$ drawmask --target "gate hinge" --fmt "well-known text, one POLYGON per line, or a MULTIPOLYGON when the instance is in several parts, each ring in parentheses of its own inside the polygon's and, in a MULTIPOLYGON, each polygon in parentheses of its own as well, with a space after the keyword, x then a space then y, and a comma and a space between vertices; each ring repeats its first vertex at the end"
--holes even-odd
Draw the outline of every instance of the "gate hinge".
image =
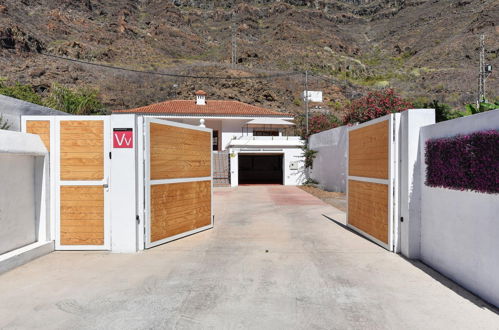
POLYGON ((404 222, 404 218, 402 217, 400 217, 400 222, 404 222))
POLYGON ((136 220, 137 224, 140 224, 140 219, 139 215, 136 215, 136 220))
POLYGON ((109 152, 109 159, 112 159, 112 152, 109 152))

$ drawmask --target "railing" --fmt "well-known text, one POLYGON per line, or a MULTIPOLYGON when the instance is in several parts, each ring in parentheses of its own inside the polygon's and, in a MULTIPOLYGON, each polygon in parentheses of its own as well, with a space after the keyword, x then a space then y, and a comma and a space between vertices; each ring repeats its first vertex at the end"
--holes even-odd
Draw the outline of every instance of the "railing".
POLYGON ((265 141, 271 140, 286 141, 284 140, 295 141, 299 141, 301 138, 298 136, 239 136, 233 139, 236 140, 267 140, 265 141))

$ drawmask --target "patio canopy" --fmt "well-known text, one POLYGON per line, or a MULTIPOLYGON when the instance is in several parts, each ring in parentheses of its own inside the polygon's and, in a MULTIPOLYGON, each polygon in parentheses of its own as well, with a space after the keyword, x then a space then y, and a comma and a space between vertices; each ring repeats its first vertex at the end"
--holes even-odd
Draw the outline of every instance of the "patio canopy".
POLYGON ((245 124, 249 127, 263 127, 261 126, 268 127, 278 128, 289 127, 294 126, 295 124, 285 120, 277 118, 257 118, 259 119, 254 119, 245 124))

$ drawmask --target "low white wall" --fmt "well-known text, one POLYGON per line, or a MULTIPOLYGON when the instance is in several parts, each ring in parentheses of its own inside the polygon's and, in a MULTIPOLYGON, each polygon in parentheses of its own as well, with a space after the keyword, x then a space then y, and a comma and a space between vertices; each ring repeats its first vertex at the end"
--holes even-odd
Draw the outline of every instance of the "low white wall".
POLYGON ((10 126, 8 130, 15 131, 21 131, 21 116, 26 115, 70 115, 67 113, 63 112, 31 103, 27 102, 0 94, 0 113, 10 126))
MULTIPOLYGON (((8 270, 11 266, 24 260, 28 261, 31 257, 35 257, 40 254, 26 254, 31 250, 38 249, 50 240, 49 205, 49 198, 48 153, 42 141, 37 135, 0 130, 0 256, 0 271, 8 270), (23 253, 24 258, 17 258, 23 253), (17 260, 13 263, 13 258, 17 260)), ((53 245, 47 245, 49 250, 53 249, 53 245)))
POLYGON ((348 136, 348 126, 344 126, 311 135, 309 139, 309 148, 318 152, 313 162, 313 166, 309 172, 310 178, 318 182, 320 187, 329 191, 346 192, 347 170, 348 136))
POLYGON ((499 307, 499 195, 429 187, 424 184, 426 168, 424 161, 424 145, 427 140, 435 138, 448 137, 485 130, 499 129, 499 109, 488 112, 431 125, 422 128, 420 139, 421 181, 421 260, 432 267, 493 304, 499 307))
POLYGON ((35 195, 35 157, 28 155, 6 154, 1 153, 0 156, 0 187, 1 191, 0 206, 0 254, 10 251, 35 242, 36 238, 35 195))

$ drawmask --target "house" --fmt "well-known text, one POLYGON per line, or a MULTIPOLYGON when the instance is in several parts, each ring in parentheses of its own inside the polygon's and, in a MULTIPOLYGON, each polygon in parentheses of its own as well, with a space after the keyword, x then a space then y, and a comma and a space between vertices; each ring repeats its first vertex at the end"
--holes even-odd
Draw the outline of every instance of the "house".
POLYGON ((195 99, 189 100, 171 100, 133 109, 113 111, 113 114, 133 113, 141 116, 158 118, 193 125, 206 127, 213 129, 214 175, 215 183, 236 186, 240 184, 269 184, 300 185, 304 179, 302 150, 303 142, 298 136, 289 136, 294 132, 293 116, 288 114, 232 100, 213 100, 207 99, 207 93, 199 89, 195 94, 195 99))

